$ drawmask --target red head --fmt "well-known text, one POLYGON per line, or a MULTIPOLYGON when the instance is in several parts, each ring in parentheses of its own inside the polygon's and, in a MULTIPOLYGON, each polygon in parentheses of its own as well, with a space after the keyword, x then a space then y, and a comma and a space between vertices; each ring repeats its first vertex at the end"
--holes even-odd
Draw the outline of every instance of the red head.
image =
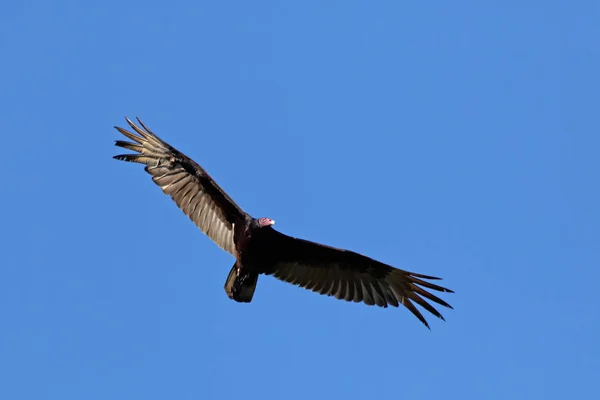
POLYGON ((257 223, 259 227, 265 227, 270 226, 275 224, 275 221, 269 218, 264 217, 257 219, 257 223))

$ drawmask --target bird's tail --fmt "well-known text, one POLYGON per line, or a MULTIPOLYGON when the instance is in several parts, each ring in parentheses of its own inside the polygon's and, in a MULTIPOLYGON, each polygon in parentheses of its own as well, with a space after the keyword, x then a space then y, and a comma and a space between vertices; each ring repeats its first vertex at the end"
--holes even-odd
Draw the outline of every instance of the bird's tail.
POLYGON ((257 284, 258 274, 253 272, 246 272, 242 270, 242 274, 238 276, 238 270, 235 263, 228 275, 224 288, 227 294, 230 298, 238 302, 243 302, 247 303, 251 302, 257 284))

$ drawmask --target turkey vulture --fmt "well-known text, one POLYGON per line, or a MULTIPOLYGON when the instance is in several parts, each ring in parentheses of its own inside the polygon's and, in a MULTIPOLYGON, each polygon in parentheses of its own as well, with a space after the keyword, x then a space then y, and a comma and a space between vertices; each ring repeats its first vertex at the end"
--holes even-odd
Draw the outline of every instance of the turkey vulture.
POLYGON ((234 256, 236 260, 225 281, 225 291, 230 298, 238 302, 251 302, 256 287, 259 274, 271 275, 278 279, 316 292, 348 301, 361 302, 382 307, 403 305, 411 312, 429 329, 429 324, 414 304, 420 306, 443 321, 443 317, 426 299, 452 309, 448 303, 423 288, 452 293, 453 291, 426 281, 441 279, 398 269, 352 251, 332 247, 285 235, 273 229, 274 221, 268 218, 254 218, 245 212, 232 200, 200 165, 162 140, 148 129, 138 117, 139 127, 126 117, 128 124, 137 134, 116 126, 117 130, 133 142, 117 140, 114 145, 136 152, 132 154, 116 155, 115 159, 143 164, 153 180, 201 230, 220 247, 234 256))

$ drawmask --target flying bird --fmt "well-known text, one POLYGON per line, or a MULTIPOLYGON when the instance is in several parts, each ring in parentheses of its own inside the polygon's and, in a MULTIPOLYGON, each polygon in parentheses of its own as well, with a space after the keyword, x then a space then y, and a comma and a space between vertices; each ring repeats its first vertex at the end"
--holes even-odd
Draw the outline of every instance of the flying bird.
POLYGON ((133 142, 117 140, 114 145, 136 152, 132 154, 115 155, 114 159, 143 164, 151 178, 205 234, 221 248, 235 257, 235 262, 228 275, 224 287, 228 297, 238 302, 250 303, 253 297, 260 274, 271 275, 278 279, 321 294, 345 300, 383 307, 403 305, 429 329, 429 324, 415 304, 444 321, 444 317, 427 300, 452 309, 448 303, 426 290, 453 293, 453 291, 427 281, 441 279, 399 269, 355 252, 312 242, 283 234, 273 228, 275 221, 267 217, 255 218, 242 210, 199 164, 164 141, 147 128, 139 118, 137 120, 141 128, 126 117, 125 119, 134 132, 115 126, 117 130, 133 142))

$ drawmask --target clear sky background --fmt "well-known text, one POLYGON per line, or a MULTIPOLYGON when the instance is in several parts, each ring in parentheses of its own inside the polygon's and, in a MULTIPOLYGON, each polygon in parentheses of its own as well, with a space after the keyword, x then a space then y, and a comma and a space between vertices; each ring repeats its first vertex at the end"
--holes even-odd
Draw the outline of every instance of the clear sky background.
POLYGON ((600 7, 598 1, 464 1, 456 2, 358 1, 23 1, 7 0, 0 4, 0 132, 2 136, 0 232, 0 399, 367 399, 531 399, 600 398, 600 268, 600 134, 597 123, 600 104, 600 7), (158 135, 199 162, 248 213, 275 218, 279 231, 360 252, 401 268, 438 276, 457 294, 443 296, 456 310, 443 310, 447 322, 430 318, 431 332, 405 309, 382 309, 338 301, 262 276, 252 304, 239 304, 228 299, 222 287, 234 259, 208 240, 151 181, 140 166, 111 159, 122 150, 112 146, 124 116, 140 116, 158 135))

